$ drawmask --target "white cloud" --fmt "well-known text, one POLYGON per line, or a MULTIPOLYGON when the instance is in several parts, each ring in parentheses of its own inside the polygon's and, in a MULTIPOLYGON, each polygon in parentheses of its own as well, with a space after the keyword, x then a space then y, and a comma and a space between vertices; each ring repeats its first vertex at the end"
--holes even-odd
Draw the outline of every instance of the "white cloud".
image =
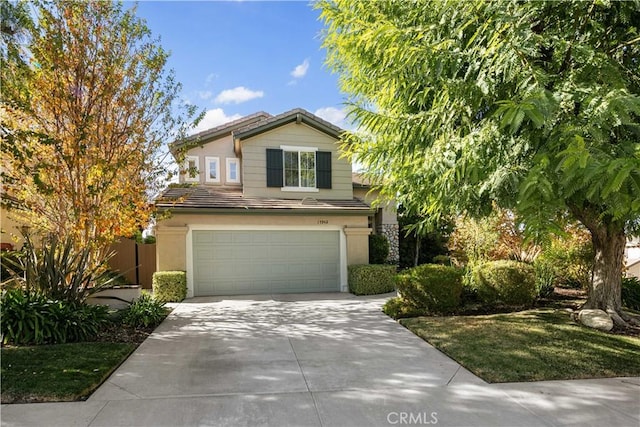
POLYGON ((203 118, 199 123, 196 128, 189 133, 193 134, 204 131, 228 122, 239 119, 243 115, 236 114, 229 116, 224 112, 222 108, 214 108, 216 109, 207 110, 203 118))
POLYGON ((291 71, 290 75, 295 78, 297 79, 301 78, 305 76, 308 70, 310 64, 308 59, 305 59, 302 63, 298 65, 291 71))
POLYGON ((205 84, 208 86, 209 85, 217 78, 218 78, 218 75, 214 73, 209 73, 211 74, 208 74, 205 80, 205 84))
POLYGON ((235 103, 236 104, 242 103, 253 99, 260 98, 264 96, 264 91, 254 91, 249 89, 241 86, 231 89, 224 90, 217 95, 214 102, 221 104, 235 103))
POLYGON ((210 91, 198 91, 198 95, 200 99, 206 100, 210 99, 213 95, 214 94, 210 91))
POLYGON ((317 109, 314 113, 315 115, 341 128, 345 129, 346 123, 345 125, 346 113, 344 109, 340 109, 333 107, 324 107, 317 109))

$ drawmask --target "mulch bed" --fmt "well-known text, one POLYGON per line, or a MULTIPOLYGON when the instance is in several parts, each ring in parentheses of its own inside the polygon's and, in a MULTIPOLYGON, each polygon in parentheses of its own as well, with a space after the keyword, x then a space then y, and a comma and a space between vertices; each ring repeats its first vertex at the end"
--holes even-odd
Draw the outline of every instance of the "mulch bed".
POLYGON ((110 325, 110 326, 102 330, 94 340, 100 342, 115 342, 141 344, 152 332, 156 327, 142 328, 136 328, 120 325, 110 325))

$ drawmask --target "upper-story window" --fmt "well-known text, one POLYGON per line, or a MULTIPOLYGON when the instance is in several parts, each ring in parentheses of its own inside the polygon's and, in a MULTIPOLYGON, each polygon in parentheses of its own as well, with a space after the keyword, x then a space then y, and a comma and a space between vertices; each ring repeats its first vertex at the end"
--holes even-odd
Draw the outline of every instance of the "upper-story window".
POLYGON ((198 156, 186 156, 185 161, 185 168, 186 170, 185 175, 185 179, 184 177, 185 182, 199 182, 199 160, 198 156))
POLYGON ((316 188, 316 174, 315 159, 316 151, 286 150, 283 149, 284 163, 284 187, 291 187, 312 188, 316 188))
POLYGON ((218 157, 211 157, 207 156, 205 159, 206 163, 206 182, 215 183, 220 183, 220 163, 218 157))
POLYGON ((331 189, 332 173, 331 163, 332 153, 320 151, 312 147, 281 146, 280 149, 270 148, 266 149, 266 179, 267 187, 279 187, 284 191, 318 191, 318 189, 331 189))
POLYGON ((240 183, 239 159, 235 158, 226 158, 226 183, 240 183))

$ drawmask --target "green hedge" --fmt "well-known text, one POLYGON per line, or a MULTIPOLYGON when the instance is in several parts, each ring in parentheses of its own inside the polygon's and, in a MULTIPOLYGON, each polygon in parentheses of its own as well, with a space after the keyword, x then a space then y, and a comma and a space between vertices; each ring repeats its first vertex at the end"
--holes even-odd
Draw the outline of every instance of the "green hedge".
POLYGON ((397 286, 400 297, 413 308, 427 311, 433 313, 446 314, 454 311, 461 305, 462 281, 463 271, 450 266, 431 264, 425 264, 409 270, 397 277, 397 286))
POLYGON ((626 277, 622 279, 621 297, 623 306, 633 310, 640 311, 640 279, 633 277, 626 277))
POLYGON ((396 267, 393 265, 375 265, 369 264, 367 265, 352 265, 348 266, 348 279, 349 291, 356 295, 370 295, 381 294, 391 292, 395 289, 394 281, 396 273, 396 267))
POLYGON ((483 263, 476 266, 473 271, 473 276, 474 284, 478 292, 478 296, 483 303, 490 304, 523 305, 531 305, 534 301, 537 295, 535 270, 533 266, 525 263, 514 261, 502 260, 483 263))
POLYGON ((408 318, 413 317, 424 316, 429 314, 428 310, 424 309, 419 309, 414 307, 410 305, 400 297, 395 297, 390 299, 383 305, 382 310, 383 312, 394 319, 408 318))
POLYGON ((186 272, 182 271, 161 271, 153 274, 152 285, 154 297, 156 300, 164 302, 180 302, 187 296, 186 272))

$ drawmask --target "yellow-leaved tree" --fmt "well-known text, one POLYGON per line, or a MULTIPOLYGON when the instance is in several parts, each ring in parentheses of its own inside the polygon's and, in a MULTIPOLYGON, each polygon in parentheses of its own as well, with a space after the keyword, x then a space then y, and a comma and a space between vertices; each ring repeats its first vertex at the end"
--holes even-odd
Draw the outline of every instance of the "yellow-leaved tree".
POLYGON ((149 222, 152 211, 150 196, 167 175, 164 161, 166 142, 181 137, 188 128, 187 122, 194 114, 193 108, 177 105, 180 86, 166 68, 168 54, 152 36, 144 21, 136 17, 135 9, 124 9, 120 2, 54 2, 21 4, 14 7, 13 16, 21 27, 13 31, 3 31, 2 98, 1 105, 3 202, 11 201, 23 221, 40 231, 52 232, 64 238, 72 237, 77 248, 92 247, 95 262, 100 262, 110 244, 119 237, 130 235, 149 222))

